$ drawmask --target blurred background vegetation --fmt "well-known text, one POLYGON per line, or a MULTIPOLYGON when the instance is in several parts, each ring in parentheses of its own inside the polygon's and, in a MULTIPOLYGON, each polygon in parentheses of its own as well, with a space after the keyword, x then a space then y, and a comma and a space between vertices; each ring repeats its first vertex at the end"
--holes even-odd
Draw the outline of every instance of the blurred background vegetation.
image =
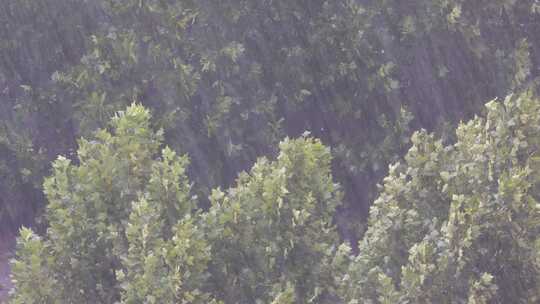
POLYGON ((165 143, 180 153, 190 155, 189 177, 204 205, 212 187, 229 187, 239 172, 248 169, 260 155, 276 155, 277 143, 286 136, 297 136, 307 131, 332 148, 334 177, 345 189, 345 203, 340 209, 338 223, 343 237, 354 241, 362 230, 369 206, 376 196, 378 183, 387 172, 388 164, 400 158, 410 146, 409 138, 413 131, 422 128, 438 133, 446 141, 453 141, 450 131, 459 121, 468 119, 481 111, 483 102, 533 84, 540 71, 540 4, 534 0, 338 0, 295 0, 283 1, 261 0, 190 1, 154 0, 41 0, 2 0, 0 15, 0 194, 0 228, 3 233, 16 230, 22 225, 35 225, 45 203, 42 191, 43 178, 50 174, 50 162, 60 154, 76 162, 77 139, 105 126, 115 112, 136 101, 152 110, 154 127, 164 129, 165 143))

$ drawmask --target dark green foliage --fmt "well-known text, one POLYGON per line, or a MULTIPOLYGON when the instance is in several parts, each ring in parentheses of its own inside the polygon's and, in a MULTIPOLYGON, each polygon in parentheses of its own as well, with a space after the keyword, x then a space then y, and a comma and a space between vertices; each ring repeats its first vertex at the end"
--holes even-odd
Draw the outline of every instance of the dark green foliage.
POLYGON ((2 0, 0 15, 0 188, 3 194, 0 200, 0 231, 6 233, 22 224, 28 225, 33 223, 37 212, 44 207, 41 186, 44 178, 49 172, 50 163, 58 154, 72 152, 75 148, 76 126, 72 124, 71 100, 64 99, 62 92, 57 91, 50 77, 55 71, 62 70, 79 62, 80 58, 87 50, 86 36, 97 27, 100 17, 98 8, 87 1, 59 0, 29 1, 2 0))
POLYGON ((515 1, 331 1, 318 0, 270 1, 107 1, 6 1, 0 14, 2 42, 0 46, 1 144, 6 146, 0 157, 10 165, 0 167, 2 174, 16 177, 9 183, 2 180, 3 188, 13 189, 2 206, 2 222, 16 222, 39 205, 39 188, 49 162, 59 153, 68 155, 76 149, 76 137, 90 134, 107 123, 113 113, 136 101, 152 109, 158 124, 165 129, 165 140, 172 148, 192 156, 191 175, 196 183, 195 192, 205 198, 213 187, 231 184, 239 171, 244 170, 259 156, 275 152, 278 141, 286 135, 297 136, 307 129, 335 149, 334 173, 346 190, 345 208, 352 218, 365 211, 376 194, 375 184, 386 172, 387 164, 396 160, 408 148, 411 129, 422 127, 443 132, 451 125, 478 112, 483 101, 494 96, 505 96, 510 89, 522 86, 537 75, 538 41, 538 5, 535 0, 515 1))
POLYGON ((16 284, 13 303, 514 303, 539 301, 539 101, 528 92, 480 107, 488 99, 536 86, 540 54, 540 5, 535 0, 75 0, 3 1, 0 13, 0 232, 31 224, 35 214, 43 214, 38 234, 23 228, 18 243, 18 258, 12 263, 16 284), (375 185, 387 173, 388 164, 397 162, 411 146, 403 161, 392 165, 379 191, 375 185), (476 118, 450 132, 460 122, 484 111, 486 119, 476 118), (359 246, 343 245, 341 239, 361 239, 359 246), (279 155, 274 162, 260 156, 279 155), (374 200, 367 223, 363 218, 374 200))

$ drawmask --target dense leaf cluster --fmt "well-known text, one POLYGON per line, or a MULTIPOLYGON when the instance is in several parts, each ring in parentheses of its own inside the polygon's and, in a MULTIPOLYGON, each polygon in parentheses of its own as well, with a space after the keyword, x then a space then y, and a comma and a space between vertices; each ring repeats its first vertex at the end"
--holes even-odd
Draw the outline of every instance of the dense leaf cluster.
POLYGON ((527 95, 509 96, 504 102, 492 101, 486 105, 488 113, 486 118, 475 118, 457 129, 457 143, 445 147, 441 142, 425 132, 416 133, 412 138, 413 146, 405 157, 405 163, 394 164, 384 182, 384 188, 370 210, 369 227, 359 247, 361 252, 354 260, 343 286, 348 299, 362 298, 384 303, 533 303, 540 300, 539 246, 540 220, 538 159, 540 148, 540 104, 538 100, 527 95))
POLYGON ((367 231, 358 246, 359 254, 354 255, 349 245, 340 241, 334 221, 336 209, 342 202, 343 194, 331 175, 331 152, 321 142, 308 136, 282 140, 276 160, 260 158, 249 171, 240 174, 234 186, 225 191, 218 189, 212 191, 209 210, 199 210, 186 174, 187 157, 178 155, 169 148, 161 149, 162 131, 152 132, 149 111, 139 105, 132 105, 114 117, 108 130, 97 131, 92 140, 81 140, 76 163, 60 156, 53 164, 54 174, 47 178, 44 186, 48 201, 46 216, 50 226, 42 238, 25 227, 18 241, 17 257, 13 262, 14 289, 11 303, 379 303, 533 303, 540 300, 540 204, 540 101, 526 93, 486 104, 487 116, 475 118, 457 128, 455 143, 447 146, 425 131, 415 133, 404 162, 392 165, 380 194, 371 209, 367 231))
POLYGON ((190 174, 195 182, 194 192, 205 198, 213 187, 232 184, 238 172, 247 169, 259 156, 274 153, 278 142, 286 135, 295 137, 307 130, 335 149, 334 175, 345 187, 345 207, 352 216, 354 210, 366 213, 368 205, 375 197, 377 180, 385 174, 387 166, 408 148, 411 131, 418 126, 440 131, 478 111, 483 101, 525 84, 538 73, 538 16, 540 9, 536 0, 429 0, 405 1, 338 0, 249 1, 241 0, 214 1, 110 0, 82 1, 67 0, 17 1, 4 0, 0 14, 0 177, 1 192, 10 194, 1 198, 0 217, 3 226, 16 226, 25 218, 29 218, 42 200, 39 189, 51 161, 60 153, 73 160, 77 137, 89 135, 106 125, 113 114, 135 101, 151 109, 157 122, 164 130, 165 141, 174 149, 191 156, 190 174))

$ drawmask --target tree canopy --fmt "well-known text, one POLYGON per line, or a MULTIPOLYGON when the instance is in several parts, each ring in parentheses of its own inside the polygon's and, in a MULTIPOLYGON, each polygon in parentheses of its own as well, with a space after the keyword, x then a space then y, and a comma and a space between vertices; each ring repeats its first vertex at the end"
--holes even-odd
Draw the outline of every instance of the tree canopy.
POLYGON ((540 104, 540 4, 538 0, 196 0, 17 0, 3 0, 0 16, 0 237, 20 231, 12 271, 14 286, 10 301, 17 303, 495 303, 540 302, 539 278, 540 104))
POLYGON ((526 94, 506 98, 503 102, 493 101, 487 104, 487 117, 474 119, 460 126, 456 131, 457 143, 448 146, 425 132, 416 133, 412 139, 413 145, 405 157, 405 162, 391 166, 389 175, 385 178, 382 192, 370 210, 369 227, 359 246, 360 254, 356 256, 344 281, 344 289, 349 299, 360 299, 386 303, 532 303, 540 299, 539 247, 540 221, 538 157, 540 149, 540 104, 538 99, 526 94))
POLYGON ((98 130, 91 139, 80 139, 76 162, 60 156, 53 164, 54 171, 44 184, 48 203, 45 215, 49 227, 43 237, 24 227, 18 240, 17 256, 13 263, 14 288, 12 303, 426 303, 530 303, 540 300, 540 174, 540 101, 529 92, 486 103, 486 117, 476 117, 456 128, 456 142, 447 145, 426 131, 416 132, 411 139, 413 144, 403 160, 391 166, 377 199, 371 207, 367 230, 355 254, 348 243, 340 240, 335 223, 336 209, 343 201, 342 189, 332 178, 330 149, 308 134, 281 142, 276 160, 260 158, 249 171, 239 174, 235 185, 227 190, 214 189, 210 197, 211 205, 206 211, 199 208, 186 174, 188 158, 162 147, 162 131, 153 131, 148 110, 135 103, 113 117, 109 129, 98 130))
POLYGON ((401 157, 409 147, 412 131, 422 127, 445 135, 458 122, 479 112, 484 101, 522 87, 538 75, 538 16, 540 9, 536 0, 463 1, 459 0, 373 1, 369 0, 217 1, 109 1, 46 0, 42 1, 4 1, 0 19, 0 119, 0 188, 2 192, 0 215, 2 230, 32 224, 31 218, 45 208, 45 199, 41 192, 42 179, 50 173, 50 163, 59 153, 74 160, 78 139, 105 127, 113 114, 135 101, 154 111, 155 123, 164 129, 164 140, 172 149, 191 156, 190 176, 195 183, 193 192, 205 199, 215 187, 232 185, 238 173, 249 168, 259 156, 276 153, 279 141, 286 136, 298 137, 306 130, 334 149, 333 174, 345 189, 342 213, 349 221, 340 221, 341 229, 351 230, 341 224, 366 216, 369 205, 376 197, 376 184, 387 172, 388 165, 401 157))

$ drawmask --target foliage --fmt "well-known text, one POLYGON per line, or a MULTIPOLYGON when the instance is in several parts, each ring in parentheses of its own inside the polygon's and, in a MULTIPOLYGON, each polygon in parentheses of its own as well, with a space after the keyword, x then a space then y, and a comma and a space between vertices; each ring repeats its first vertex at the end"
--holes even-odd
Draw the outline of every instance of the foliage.
POLYGON ((540 101, 529 92, 486 104, 487 118, 477 117, 458 126, 455 144, 446 145, 424 130, 412 136, 413 145, 405 157, 405 161, 391 166, 379 196, 371 208, 367 230, 358 247, 359 254, 354 255, 349 245, 341 243, 335 224, 335 215, 343 197, 340 187, 332 179, 330 149, 307 135, 281 142, 276 161, 260 158, 249 171, 240 174, 235 185, 227 190, 213 189, 208 210, 197 209, 197 200, 190 194, 191 186, 186 176, 187 159, 166 148, 156 157, 161 141, 161 132, 151 132, 149 111, 135 104, 111 120, 111 131, 99 130, 92 141, 81 139, 77 164, 61 157, 53 165, 55 171, 44 186, 49 203, 46 214, 50 226, 45 237, 40 237, 27 228, 21 230, 16 259, 12 262, 14 283, 12 303, 361 303, 516 303, 537 302, 540 297, 539 213, 540 185, 540 101))
POLYGON ((63 98, 63 94, 54 89, 51 83, 51 76, 55 71, 62 70, 79 62, 80 58, 86 51, 86 36, 96 28, 100 18, 99 8, 88 1, 56 0, 32 1, 2 1, 2 9, 0 13, 0 185, 3 196, 0 200, 0 232, 8 233, 23 224, 32 226, 35 217, 44 207, 44 199, 41 188, 43 177, 49 174, 50 162, 59 154, 72 152, 76 145, 75 136, 76 131, 71 119, 72 113, 70 109, 72 101, 63 98))
POLYGON ((12 279, 17 287, 16 291, 17 293, 12 302, 13 304, 34 303, 42 303, 46 304, 61 303, 55 288, 56 283, 55 279, 51 274, 48 265, 52 260, 46 256, 48 250, 47 245, 40 237, 33 233, 30 229, 22 228, 17 243, 17 254, 21 258, 12 262, 12 279))
POLYGON ((280 145, 280 152, 275 163, 264 158, 260 159, 249 172, 240 174, 236 186, 225 193, 215 189, 211 195, 212 207, 204 218, 212 248, 212 258, 209 265, 210 281, 213 287, 226 303, 270 303, 273 298, 276 303, 332 303, 337 295, 333 280, 336 275, 333 265, 339 238, 333 222, 333 216, 342 196, 337 185, 333 183, 330 168, 330 151, 317 140, 305 137, 294 140, 285 139, 280 145))
POLYGON ((343 270, 344 257, 349 252, 343 247, 336 248, 335 242, 340 239, 332 219, 342 197, 338 185, 333 182, 330 170, 330 150, 319 141, 306 137, 283 141, 277 161, 271 162, 262 157, 250 172, 241 174, 237 186, 224 193, 216 189, 211 197, 213 205, 208 212, 198 211, 186 174, 187 158, 178 156, 169 148, 163 149, 159 158, 155 157, 161 143, 161 132, 151 132, 149 112, 139 105, 133 105, 116 115, 111 124, 111 131, 99 130, 93 140, 80 140, 77 164, 61 156, 55 162, 53 175, 47 178, 44 187, 49 202, 45 215, 50 227, 42 239, 26 228, 22 229, 16 258, 13 262, 15 285, 13 303, 62 303, 66 302, 89 303, 210 303, 244 301, 286 303, 328 302, 337 296, 334 279, 336 269, 343 270))
POLYGON ((46 216, 49 226, 46 236, 42 241, 27 230, 22 230, 17 259, 13 265, 17 285, 13 303, 111 303, 121 300, 127 303, 137 303, 141 301, 156 303, 166 294, 170 300, 185 299, 191 302, 196 298, 207 299, 189 280, 198 281, 204 269, 203 265, 208 259, 208 247, 204 240, 199 241, 192 239, 201 234, 194 225, 191 213, 195 206, 185 172, 187 158, 178 156, 171 150, 165 147, 160 158, 155 158, 161 143, 162 132, 151 131, 149 111, 138 105, 132 105, 124 112, 119 112, 111 122, 111 131, 99 130, 92 141, 83 139, 79 142, 78 162, 74 163, 61 156, 53 164, 54 171, 52 176, 46 179, 44 187, 48 202, 46 216), (31 294, 25 290, 37 285, 31 294))
POLYGON ((198 185, 192 190, 205 199, 213 187, 231 185, 238 172, 249 168, 258 156, 274 153, 279 140, 286 136, 296 137, 307 130, 335 149, 334 174, 346 189, 344 212, 352 219, 364 214, 376 194, 375 184, 386 172, 387 165, 397 160, 408 149, 411 130, 420 127, 438 131, 478 112, 483 101, 494 96, 504 96, 511 89, 523 86, 537 75, 538 41, 537 3, 533 0, 466 1, 462 0, 412 1, 358 1, 298 0, 282 2, 261 0, 199 1, 108 1, 45 0, 41 1, 6 1, 0 16, 2 24, 0 51, 0 115, 3 125, 0 129, 0 158, 10 166, 0 166, 1 179, 2 191, 13 193, 2 202, 2 222, 15 226, 44 204, 39 194, 43 176, 48 175, 49 162, 59 154, 75 159, 76 138, 92 134, 96 129, 104 127, 115 112, 137 100, 153 110, 157 123, 165 130, 165 140, 173 149, 193 156, 189 174, 198 185))
POLYGON ((379 0, 202 1, 180 0, 75 1, 71 0, 5 1, 0 12, 0 193, 0 233, 33 222, 34 215, 45 209, 39 233, 22 229, 14 269, 16 283, 15 303, 102 302, 207 302, 333 303, 342 301, 403 302, 515 302, 538 299, 538 175, 538 101, 527 95, 511 96, 503 104, 489 103, 486 119, 476 118, 458 128, 456 144, 449 144, 455 124, 481 112, 482 101, 528 87, 538 75, 540 7, 536 0, 379 0), (376 183, 387 173, 388 164, 398 161, 412 144, 404 162, 392 166, 377 199, 376 183), (339 235, 354 242, 368 226, 359 248, 340 244, 339 235), (277 144, 286 135, 295 138, 307 130, 321 141, 305 136, 277 144), (154 113, 134 105, 115 117, 116 112, 137 101, 154 113), (255 159, 279 152, 278 160, 255 159), (367 225, 362 219, 375 199, 367 225), (191 166, 187 169, 188 160, 172 151, 191 155, 191 166), (411 138, 412 130, 422 127, 430 131, 418 132, 411 138), (164 131, 152 132, 151 123, 164 131), (332 178, 343 184, 343 193, 332 178), (159 151, 164 142, 171 147, 159 151))
POLYGON ((441 142, 425 132, 416 133, 412 140, 413 146, 406 156, 404 164, 398 163, 391 167, 389 176, 385 178, 384 189, 370 210, 369 227, 359 247, 360 253, 352 264, 342 287, 348 301, 372 301, 376 303, 513 303, 537 302, 540 298, 538 252, 540 214, 539 210, 538 173, 534 166, 540 146, 540 102, 527 94, 507 97, 504 102, 491 102, 486 105, 488 117, 474 119, 457 128, 457 143, 445 147, 441 142))

